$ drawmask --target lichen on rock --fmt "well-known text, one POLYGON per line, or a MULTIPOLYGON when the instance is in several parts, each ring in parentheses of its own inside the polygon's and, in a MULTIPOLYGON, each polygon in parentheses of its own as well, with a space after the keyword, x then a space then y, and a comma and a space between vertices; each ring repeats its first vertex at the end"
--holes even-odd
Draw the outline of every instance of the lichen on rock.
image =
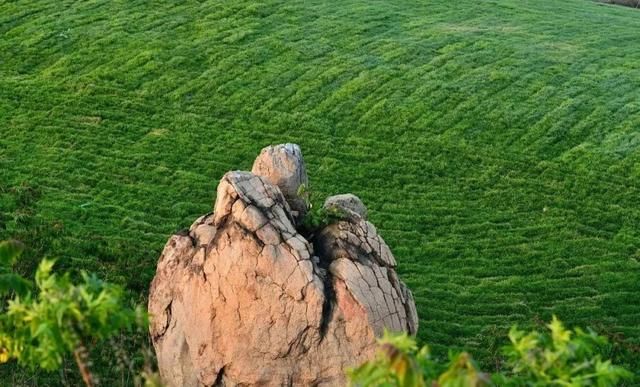
POLYGON ((344 385, 344 368, 358 364, 373 355, 376 338, 385 328, 415 334, 418 321, 412 294, 398 278, 392 253, 373 225, 366 220, 366 209, 358 198, 349 196, 346 204, 351 215, 325 227, 309 241, 295 228, 306 211, 306 200, 300 197, 297 186, 308 183, 300 148, 292 143, 264 149, 254 164, 253 172, 232 171, 225 174, 218 186, 214 211, 197 219, 187 233, 173 235, 167 243, 158 263, 156 275, 151 285, 149 308, 152 318, 150 329, 162 378, 169 386, 258 385, 344 385))

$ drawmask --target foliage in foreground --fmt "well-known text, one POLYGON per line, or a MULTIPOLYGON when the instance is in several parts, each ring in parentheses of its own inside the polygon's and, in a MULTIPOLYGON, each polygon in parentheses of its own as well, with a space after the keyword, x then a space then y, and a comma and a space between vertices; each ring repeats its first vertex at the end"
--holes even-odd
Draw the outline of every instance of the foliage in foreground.
POLYGON ((350 382, 351 386, 392 386, 415 387, 430 386, 441 387, 522 386, 564 386, 568 387, 595 386, 601 387, 614 386, 624 379, 630 379, 633 375, 622 367, 612 365, 611 361, 602 359, 599 351, 607 342, 606 338, 599 336, 593 331, 586 332, 578 328, 572 331, 566 329, 555 316, 548 326, 550 333, 542 333, 535 331, 527 333, 513 326, 509 334, 510 343, 504 349, 508 371, 491 375, 481 372, 471 356, 465 352, 456 355, 450 354, 450 362, 445 365, 437 362, 431 358, 428 345, 418 349, 415 339, 405 334, 395 335, 386 332, 380 343, 380 349, 375 359, 349 371, 350 382))
POLYGON ((65 354, 72 353, 86 386, 95 385, 96 379, 90 368, 89 347, 101 341, 106 340, 124 330, 131 331, 134 327, 147 325, 146 314, 141 308, 130 308, 124 304, 122 288, 99 280, 96 276, 81 272, 82 282, 78 284, 72 283, 69 273, 59 276, 51 272, 55 261, 43 260, 39 265, 35 275, 35 285, 20 276, 11 272, 12 266, 23 250, 19 242, 0 242, 0 294, 5 300, 0 306, 0 362, 4 363, 14 358, 21 365, 34 369, 38 367, 50 371, 61 368, 65 354))

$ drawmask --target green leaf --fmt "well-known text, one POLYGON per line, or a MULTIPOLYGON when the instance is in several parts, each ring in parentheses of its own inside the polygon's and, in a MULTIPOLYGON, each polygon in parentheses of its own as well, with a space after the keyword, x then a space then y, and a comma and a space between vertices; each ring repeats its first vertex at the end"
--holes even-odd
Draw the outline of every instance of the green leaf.
POLYGON ((23 252, 24 246, 18 241, 10 240, 12 241, 6 241, 0 242, 0 266, 12 267, 15 262, 23 252))
POLYGON ((24 296, 31 290, 32 286, 31 282, 16 274, 10 273, 0 274, 0 296, 4 296, 14 292, 19 296, 24 296))
POLYGON ((44 259, 40 263, 37 269, 35 277, 36 283, 39 288, 45 287, 45 285, 51 274, 52 269, 55 263, 55 260, 51 260, 44 259))

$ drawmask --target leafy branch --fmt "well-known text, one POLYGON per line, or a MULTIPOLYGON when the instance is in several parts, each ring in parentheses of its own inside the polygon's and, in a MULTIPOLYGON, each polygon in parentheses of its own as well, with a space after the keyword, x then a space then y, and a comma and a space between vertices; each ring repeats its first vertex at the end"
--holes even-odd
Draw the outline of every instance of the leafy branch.
POLYGON ((592 386, 605 387, 618 385, 621 381, 633 378, 633 374, 620 366, 613 365, 610 360, 603 360, 599 352, 607 342, 606 338, 598 335, 592 331, 586 332, 579 328, 572 331, 566 329, 560 321, 554 316, 548 327, 549 332, 542 333, 535 331, 526 333, 513 326, 509 333, 510 344, 503 349, 507 359, 508 372, 491 375, 481 372, 469 353, 451 354, 449 364, 441 364, 431 358, 428 345, 418 349, 415 339, 405 334, 393 335, 386 331, 383 338, 379 340, 379 351, 375 358, 348 372, 351 386, 452 387, 479 387, 483 386, 530 387, 557 386, 571 387, 592 386))
POLYGON ((97 385, 97 377, 92 373, 89 355, 91 346, 115 335, 123 330, 131 331, 134 327, 147 326, 147 314, 141 307, 131 308, 124 303, 124 292, 121 287, 102 281, 95 276, 81 272, 82 281, 76 284, 72 282, 68 273, 58 275, 53 273, 54 260, 44 260, 39 264, 35 276, 35 286, 29 281, 11 272, 11 268, 22 251, 22 246, 15 242, 1 242, 0 247, 0 288, 5 296, 14 295, 0 305, 2 312, 0 316, 0 363, 15 359, 19 364, 33 369, 37 367, 50 371, 60 368, 67 353, 72 354, 84 382, 88 386, 97 385))

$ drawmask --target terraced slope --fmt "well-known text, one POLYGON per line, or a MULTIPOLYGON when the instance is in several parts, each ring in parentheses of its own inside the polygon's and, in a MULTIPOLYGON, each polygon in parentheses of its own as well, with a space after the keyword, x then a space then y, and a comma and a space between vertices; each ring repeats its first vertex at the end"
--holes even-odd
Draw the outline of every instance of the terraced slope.
MULTIPOLYGON (((60 267, 95 270, 103 277, 124 284, 143 300, 160 251, 169 234, 210 210, 217 181, 228 169, 247 169, 260 148, 269 143, 296 142, 302 145, 317 199, 351 189, 367 203, 372 219, 399 259, 400 272, 416 296, 421 321, 420 338, 429 342, 439 355, 449 346, 473 350, 488 370, 499 365, 499 347, 511 323, 534 326, 554 313, 570 325, 589 325, 615 339, 614 358, 632 368, 640 369, 640 92, 640 46, 636 42, 640 24, 640 11, 579 0, 421 1, 212 1, 151 4, 143 1, 28 1, 0 3, 0 239, 18 237, 32 247, 24 271, 42 256, 59 257, 60 267)), ((4 375, 28 384, 38 382, 10 371, 4 375)))

